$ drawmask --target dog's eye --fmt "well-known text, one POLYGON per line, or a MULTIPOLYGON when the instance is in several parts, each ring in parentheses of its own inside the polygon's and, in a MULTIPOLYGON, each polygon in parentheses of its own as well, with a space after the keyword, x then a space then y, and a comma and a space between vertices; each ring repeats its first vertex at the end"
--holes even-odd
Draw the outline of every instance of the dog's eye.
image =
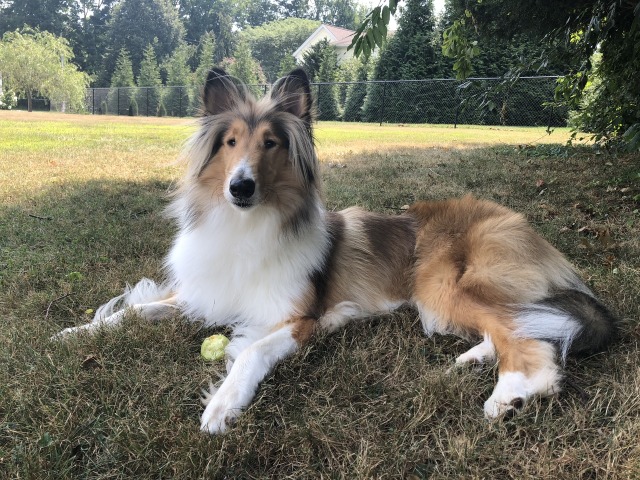
POLYGON ((276 146, 276 142, 272 140, 266 140, 264 143, 265 150, 266 149, 270 149, 276 146))
POLYGON ((234 138, 227 140, 227 145, 232 146, 230 147, 234 147, 236 144, 236 140, 234 138))

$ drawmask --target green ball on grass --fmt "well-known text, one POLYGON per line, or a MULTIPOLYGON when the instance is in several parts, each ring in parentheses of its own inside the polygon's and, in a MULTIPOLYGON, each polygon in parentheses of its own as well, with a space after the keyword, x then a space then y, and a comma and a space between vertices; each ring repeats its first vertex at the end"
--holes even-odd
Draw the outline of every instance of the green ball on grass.
POLYGON ((201 345, 201 355, 205 360, 216 361, 224 358, 226 348, 229 343, 229 339, 223 335, 218 334, 207 337, 201 345))

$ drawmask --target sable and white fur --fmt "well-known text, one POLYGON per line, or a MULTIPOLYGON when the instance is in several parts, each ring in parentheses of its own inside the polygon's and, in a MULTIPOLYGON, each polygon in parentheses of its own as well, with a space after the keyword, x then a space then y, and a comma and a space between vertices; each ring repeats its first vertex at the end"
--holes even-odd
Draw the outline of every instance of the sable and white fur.
POLYGON ((483 338, 482 342, 457 358, 456 364, 499 360, 499 381, 483 409, 488 418, 516 409, 536 395, 549 395, 560 391, 561 374, 559 363, 569 352, 601 350, 615 337, 615 319, 589 290, 561 254, 532 230, 523 216, 491 202, 468 197, 446 201, 417 203, 401 216, 386 216, 354 208, 328 213, 322 203, 318 165, 312 135, 312 100, 307 76, 299 69, 278 81, 269 96, 259 101, 220 69, 210 71, 203 93, 204 116, 185 150, 189 168, 168 210, 180 227, 166 262, 167 279, 161 286, 146 278, 97 310, 92 323, 62 331, 59 335, 118 324, 129 310, 149 320, 171 317, 179 312, 208 326, 227 325, 234 331, 226 351, 228 377, 206 394, 200 429, 210 433, 223 432, 253 398, 259 384, 278 362, 293 353, 318 330, 334 331, 354 319, 391 311, 403 304, 416 305, 426 333, 456 334, 468 339, 483 338))

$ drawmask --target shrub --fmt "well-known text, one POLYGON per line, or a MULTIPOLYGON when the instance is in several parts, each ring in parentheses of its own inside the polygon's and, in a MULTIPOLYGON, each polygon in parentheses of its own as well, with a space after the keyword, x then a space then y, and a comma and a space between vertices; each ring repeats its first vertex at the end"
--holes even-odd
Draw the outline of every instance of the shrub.
POLYGON ((128 114, 130 116, 138 116, 138 106, 136 101, 135 98, 132 98, 129 105, 128 114))

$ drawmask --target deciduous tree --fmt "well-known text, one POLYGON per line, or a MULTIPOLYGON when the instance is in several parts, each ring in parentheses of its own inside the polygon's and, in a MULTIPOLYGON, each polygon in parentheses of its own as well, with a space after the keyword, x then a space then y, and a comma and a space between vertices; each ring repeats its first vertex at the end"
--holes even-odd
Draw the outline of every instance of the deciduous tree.
POLYGON ((77 67, 73 62, 74 54, 67 40, 49 33, 26 28, 20 31, 8 32, 4 34, 0 43, 0 69, 3 79, 3 85, 17 93, 27 96, 28 112, 32 112, 32 99, 35 92, 47 97, 54 101, 61 102, 71 107, 80 109, 84 104, 85 89, 88 85, 89 79, 85 73, 79 71, 77 67))
POLYGON ((319 26, 320 22, 314 20, 295 18, 287 18, 272 22, 253 28, 249 28, 242 32, 242 36, 247 39, 254 57, 260 62, 268 81, 273 82, 281 71, 281 64, 285 58, 291 58, 293 53, 319 26))

